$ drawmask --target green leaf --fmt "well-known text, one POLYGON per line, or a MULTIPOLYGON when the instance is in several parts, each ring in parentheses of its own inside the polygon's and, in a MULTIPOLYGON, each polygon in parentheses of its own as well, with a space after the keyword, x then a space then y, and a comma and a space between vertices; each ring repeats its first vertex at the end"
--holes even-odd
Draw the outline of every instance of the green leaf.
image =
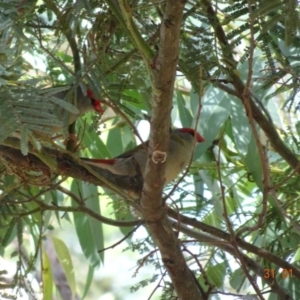
POLYGON ((224 92, 220 91, 217 92, 212 89, 209 89, 206 96, 203 99, 203 105, 200 118, 199 127, 199 131, 201 135, 205 138, 205 142, 199 144, 196 148, 194 157, 196 159, 202 155, 205 151, 212 143, 219 133, 221 127, 222 127, 229 116, 231 110, 230 99, 224 92))
POLYGON ((247 154, 244 160, 244 162, 248 169, 251 174, 251 175, 258 186, 261 190, 263 189, 262 182, 262 169, 261 162, 256 143, 254 139, 253 135, 251 135, 251 139, 249 145, 247 154))
POLYGON ((209 282, 213 283, 216 287, 222 287, 224 284, 224 279, 226 271, 226 266, 225 262, 215 265, 207 267, 207 271, 206 273, 209 279, 209 282))
POLYGON ((85 296, 86 297, 91 285, 93 281, 94 272, 94 268, 90 266, 89 265, 88 272, 88 273, 86 277, 86 281, 83 294, 81 298, 81 300, 84 300, 85 296))
POLYGON ((185 104, 185 100, 181 92, 177 91, 176 94, 177 103, 178 107, 178 111, 180 120, 183 127, 190 127, 192 123, 193 117, 189 110, 187 109, 185 104))
MULTIPOLYGON (((98 190, 97 186, 84 182, 80 182, 81 184, 81 190, 83 198, 88 200, 85 201, 85 205, 93 211, 99 214, 101 214, 100 206, 99 201, 98 190)), ((89 224, 89 227, 96 247, 98 251, 99 250, 104 248, 104 239, 103 228, 102 223, 95 219, 89 216, 87 216, 89 224)), ((104 252, 100 252, 100 258, 103 263, 104 261, 104 252)))
POLYGON ((107 138, 107 142, 106 144, 108 149, 110 149, 111 154, 112 152, 113 157, 117 156, 124 152, 124 149, 125 147, 122 141, 122 135, 125 134, 127 134, 118 127, 117 127, 110 130, 107 138))
POLYGON ((43 299, 53 299, 53 277, 51 264, 49 260, 49 258, 46 252, 46 251, 43 250, 42 253, 42 272, 43 292, 43 299))
MULTIPOLYGON (((88 215, 81 213, 75 212, 73 213, 75 226, 80 245, 85 256, 89 262, 92 267, 98 266, 100 262, 100 257, 98 253, 97 242, 99 246, 99 236, 96 241, 94 237, 95 231, 100 237, 102 234, 101 224, 99 221, 96 229, 95 229, 93 224, 90 222, 90 218, 88 215), (91 229, 91 224, 93 225, 91 229)), ((81 183, 79 181, 73 180, 71 187, 71 191, 77 195, 83 195, 84 191, 83 191, 81 183)), ((77 207, 77 203, 72 200, 72 206, 77 207)), ((96 208, 96 212, 100 212, 96 208)), ((86 198, 82 200, 87 200, 86 198)))
POLYGON ((5 248, 6 246, 10 244, 14 237, 16 236, 17 232, 16 226, 17 220, 16 218, 11 218, 9 225, 8 224, 3 228, 0 227, 0 236, 1 246, 5 248))
POLYGON ((232 131, 236 147, 239 153, 244 156, 247 154, 250 140, 251 138, 251 128, 250 128, 248 119, 245 112, 245 109, 242 103, 239 99, 235 99, 231 102, 232 104, 231 108, 231 113, 232 131))
POLYGON ((230 284, 233 289, 238 291, 238 293, 241 289, 246 288, 250 285, 246 283, 246 277, 242 269, 240 267, 233 272, 233 274, 230 279, 230 284))
MULTIPOLYGON (((88 130, 88 126, 86 124, 86 130, 84 135, 83 140, 84 145, 88 145, 88 147, 85 151, 85 153, 89 153, 90 157, 97 158, 110 158, 113 156, 112 155, 108 149, 104 141, 106 141, 108 132, 104 132, 100 135, 94 130, 90 131, 88 130)), ((77 133, 79 129, 82 132, 84 128, 84 122, 82 118, 80 120, 76 122, 77 131, 77 133)), ((90 119, 86 115, 85 117, 83 117, 87 119, 87 123, 88 125, 90 119)))
POLYGON ((300 261, 300 248, 298 248, 295 253, 292 260, 293 263, 300 261))
MULTIPOLYGON (((60 263, 64 270, 69 286, 73 296, 74 298, 76 291, 75 270, 74 270, 72 261, 70 253, 65 243, 61 240, 55 237, 51 236, 52 242, 53 240, 53 245, 55 249, 57 257, 60 263)), ((47 299, 53 299, 51 298, 44 298, 47 299)))
POLYGON ((140 111, 141 110, 147 110, 147 106, 146 106, 144 101, 143 100, 142 96, 139 92, 138 90, 126 90, 122 93, 125 95, 130 97, 131 98, 137 100, 135 101, 129 101, 126 103, 128 106, 132 106, 132 108, 136 108, 140 111))

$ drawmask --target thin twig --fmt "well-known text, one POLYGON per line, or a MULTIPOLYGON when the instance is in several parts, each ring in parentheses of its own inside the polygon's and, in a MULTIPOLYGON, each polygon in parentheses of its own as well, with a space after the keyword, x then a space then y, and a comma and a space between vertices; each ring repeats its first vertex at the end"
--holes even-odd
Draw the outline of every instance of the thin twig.
POLYGON ((114 248, 120 244, 124 241, 131 235, 143 224, 144 224, 144 221, 143 220, 139 222, 136 227, 133 228, 135 229, 133 229, 120 240, 116 243, 108 247, 104 248, 100 250, 98 250, 98 254, 99 253, 103 252, 109 249, 113 249, 114 248))

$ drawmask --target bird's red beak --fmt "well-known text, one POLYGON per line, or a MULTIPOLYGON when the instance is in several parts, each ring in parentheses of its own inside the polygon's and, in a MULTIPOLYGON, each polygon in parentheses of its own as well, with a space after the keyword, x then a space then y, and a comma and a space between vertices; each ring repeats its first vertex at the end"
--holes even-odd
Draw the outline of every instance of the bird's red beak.
POLYGON ((197 142, 205 142, 205 140, 197 131, 196 136, 197 142))

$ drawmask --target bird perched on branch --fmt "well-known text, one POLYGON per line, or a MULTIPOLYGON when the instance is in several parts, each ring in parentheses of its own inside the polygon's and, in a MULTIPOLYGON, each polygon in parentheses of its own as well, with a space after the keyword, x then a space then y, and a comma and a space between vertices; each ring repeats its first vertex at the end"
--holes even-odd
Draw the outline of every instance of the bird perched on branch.
MULTIPOLYGON (((77 108, 78 112, 69 112, 68 121, 69 125, 73 123, 80 117, 86 113, 93 110, 101 114, 104 112, 102 107, 101 104, 101 100, 97 99, 96 98, 93 93, 89 88, 86 90, 86 94, 84 94, 80 86, 78 86, 76 90, 76 100, 74 104, 77 108)), ((53 97, 66 100, 67 95, 70 94, 70 89, 60 91, 56 93, 51 95, 51 97, 53 97)), ((61 106, 57 104, 55 106, 53 111, 50 111, 50 113, 54 113, 60 118, 62 118, 66 110, 61 106)))
MULTIPOLYGON (((80 87, 63 86, 51 88, 41 89, 37 90, 33 89, 29 90, 22 87, 16 91, 10 92, 4 91, 7 98, 1 101, 2 106, 1 113, 2 129, 0 133, 0 142, 10 137, 19 138, 23 156, 28 154, 28 140, 35 145, 33 146, 39 150, 41 147, 36 138, 49 142, 53 135, 56 137, 58 132, 62 132, 64 128, 73 123, 80 117, 87 112, 91 111, 95 111, 102 114, 103 110, 101 104, 101 100, 96 98, 90 89, 83 91, 80 87), (12 113, 7 112, 3 113, 6 107, 12 107, 12 113), (69 97, 76 97, 73 105, 69 102, 69 97)), ((68 137, 75 139, 71 133, 68 137)))
MULTIPOLYGON (((63 130, 64 126, 70 125, 87 112, 95 111, 101 114, 104 112, 100 100, 96 98, 91 90, 87 89, 85 95, 82 90, 78 85, 75 93, 76 101, 74 101, 74 105, 71 105, 68 100, 69 95, 71 97, 74 87, 66 86, 56 87, 42 90, 35 94, 35 97, 39 100, 33 103, 30 98, 17 102, 17 106, 21 112, 23 111, 26 113, 24 121, 25 127, 32 131, 37 137, 46 138, 63 130)), ((20 132, 16 131, 12 136, 20 138, 20 132)))
MULTIPOLYGON (((192 128, 183 128, 179 129, 176 129, 171 132, 169 145, 166 157, 165 185, 177 177, 180 172, 187 166, 193 153, 193 149, 194 139, 197 143, 206 141, 201 135, 192 128)), ((133 176, 137 175, 137 165, 141 173, 144 176, 147 160, 149 155, 146 147, 149 145, 149 141, 146 142, 136 147, 112 159, 100 159, 80 158, 87 164, 108 170, 117 175, 133 176)))

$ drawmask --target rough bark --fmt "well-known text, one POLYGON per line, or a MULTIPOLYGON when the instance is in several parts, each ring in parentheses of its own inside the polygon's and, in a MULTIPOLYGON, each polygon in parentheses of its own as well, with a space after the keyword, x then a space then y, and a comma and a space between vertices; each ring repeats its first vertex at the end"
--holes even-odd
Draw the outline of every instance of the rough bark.
POLYGON ((169 0, 166 4, 161 26, 159 52, 155 63, 151 127, 149 157, 146 169, 144 185, 141 200, 141 210, 146 223, 152 235, 154 241, 159 249, 165 266, 171 279, 179 299, 204 299, 205 295, 187 265, 183 255, 177 238, 167 218, 162 197, 162 192, 164 183, 165 163, 154 163, 155 151, 167 152, 169 140, 169 132, 171 123, 170 117, 176 72, 179 53, 179 45, 180 31, 184 6, 184 2, 180 0, 171 1, 169 0))

